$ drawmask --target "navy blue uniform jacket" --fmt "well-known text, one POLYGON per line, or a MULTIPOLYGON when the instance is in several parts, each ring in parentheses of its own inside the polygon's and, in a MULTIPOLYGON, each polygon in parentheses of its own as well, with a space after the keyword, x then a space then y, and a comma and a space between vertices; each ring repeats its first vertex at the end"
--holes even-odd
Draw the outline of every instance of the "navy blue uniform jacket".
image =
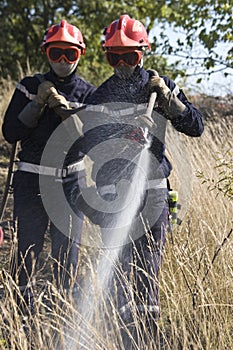
MULTIPOLYGON (((39 124, 34 128, 29 128, 18 119, 18 115, 29 102, 32 101, 37 93, 38 86, 40 82, 38 78, 34 76, 30 77, 25 77, 17 86, 5 115, 2 128, 3 134, 6 140, 11 143, 21 140, 21 150, 18 155, 20 160, 29 163, 39 164, 46 143, 53 132, 61 122, 61 119, 53 110, 46 107, 42 115, 39 120, 39 124)), ((95 89, 95 87, 84 80, 74 73, 66 78, 60 79, 51 71, 44 75, 45 79, 51 81, 55 86, 59 94, 63 95, 70 104, 71 107, 78 107, 83 104, 84 104, 87 98, 95 89)), ((78 161, 83 155, 78 151, 73 160, 71 161, 78 161)))
MULTIPOLYGON (((130 79, 123 80, 114 75, 104 82, 87 100, 87 105, 105 105, 110 111, 111 109, 118 111, 125 108, 133 106, 135 109, 134 116, 140 115, 141 111, 136 111, 139 105, 147 105, 149 100, 148 82, 151 74, 143 68, 137 67, 130 79)), ((171 120, 173 127, 178 131, 192 137, 199 137, 202 133, 204 128, 202 114, 188 100, 183 91, 178 89, 177 85, 172 80, 165 76, 161 76, 172 92, 175 89, 177 96, 186 107, 183 113, 171 120)), ((165 148, 164 143, 167 117, 159 106, 155 104, 154 112, 157 113, 154 118, 157 125, 157 131, 153 135, 150 150, 156 158, 158 166, 149 177, 151 179, 168 177, 171 171, 171 165, 165 154, 165 148)), ((123 122, 118 123, 114 117, 110 118, 109 123, 104 123, 100 125, 91 127, 85 132, 85 136, 83 141, 84 147, 83 151, 87 153, 94 147, 99 144, 111 139, 122 134, 122 137, 132 132, 131 127, 123 122)), ((101 186, 119 182, 114 177, 117 171, 122 173, 121 169, 125 168, 129 169, 127 162, 119 158, 114 159, 100 169, 97 175, 96 180, 97 185, 101 186)), ((104 122, 104 116, 99 112, 93 112, 93 118, 101 118, 104 122)), ((106 121, 110 117, 106 113, 106 121)), ((122 116, 122 121, 124 121, 124 116, 122 116)), ((102 154, 103 159, 106 154, 102 154)), ((107 147, 106 152, 109 152, 107 147)))

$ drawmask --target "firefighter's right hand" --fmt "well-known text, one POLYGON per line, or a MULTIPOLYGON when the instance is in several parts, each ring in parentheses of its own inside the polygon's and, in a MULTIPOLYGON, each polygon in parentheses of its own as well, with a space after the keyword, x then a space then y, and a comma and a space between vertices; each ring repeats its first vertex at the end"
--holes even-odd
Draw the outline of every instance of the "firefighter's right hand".
POLYGON ((143 146, 149 142, 148 137, 146 129, 143 129, 142 127, 138 127, 134 129, 126 136, 132 141, 134 141, 134 142, 143 146))
POLYGON ((49 97, 53 92, 55 88, 53 83, 49 81, 45 81, 41 83, 38 88, 37 94, 34 99, 34 101, 43 106, 48 103, 47 102, 49 97))

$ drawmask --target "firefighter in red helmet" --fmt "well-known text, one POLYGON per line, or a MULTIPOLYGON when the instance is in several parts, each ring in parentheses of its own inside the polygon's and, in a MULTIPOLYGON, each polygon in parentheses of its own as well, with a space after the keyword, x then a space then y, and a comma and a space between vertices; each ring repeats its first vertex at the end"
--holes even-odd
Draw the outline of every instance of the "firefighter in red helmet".
POLYGON ((142 23, 139 21, 131 18, 127 15, 122 15, 119 20, 112 22, 105 30, 105 39, 102 45, 102 47, 104 50, 109 64, 114 67, 115 74, 124 79, 130 76, 133 72, 136 66, 142 64, 143 51, 144 52, 151 49, 146 30, 142 23))
POLYGON ((86 51, 86 48, 81 31, 76 27, 68 23, 63 19, 60 24, 51 26, 46 32, 43 39, 41 46, 42 51, 47 55, 49 62, 51 67, 54 71, 59 77, 65 77, 70 75, 76 68, 78 64, 81 55, 85 55, 86 51))
MULTIPOLYGON (((52 25, 45 33, 41 47, 42 51, 47 57, 50 69, 47 73, 27 76, 18 83, 5 114, 2 127, 3 134, 6 140, 12 144, 16 142, 20 143, 20 150, 18 154, 18 169, 14 174, 13 182, 14 198, 14 217, 17 231, 18 247, 18 252, 11 265, 13 269, 12 274, 19 287, 22 296, 17 298, 22 313, 29 313, 33 311, 33 280, 35 263, 43 249, 44 239, 46 230, 49 229, 52 245, 52 254, 54 261, 53 271, 57 287, 61 290, 71 289, 71 280, 76 272, 79 250, 79 242, 73 240, 70 236, 70 227, 63 233, 57 227, 56 222, 51 221, 41 199, 47 194, 41 193, 39 177, 43 176, 50 181, 51 187, 61 182, 67 199, 73 186, 79 186, 81 182, 85 182, 85 173, 82 154, 77 150, 64 164, 61 169, 57 169, 48 163, 46 167, 40 164, 43 152, 51 135, 67 116, 56 107, 61 106, 68 108, 84 105, 87 97, 93 93, 95 87, 76 74, 80 57, 85 54, 86 48, 81 31, 75 26, 70 24, 64 19, 58 24, 52 25)), ((73 208, 80 220, 80 226, 75 228, 77 238, 81 235, 83 217, 77 208, 73 208)), ((52 149, 58 150, 56 156, 60 157, 64 151, 62 147, 65 140, 61 139, 59 144, 51 145, 52 149)))
POLYGON ((65 43, 73 44, 75 46, 79 47, 80 51, 81 49, 81 54, 85 54, 86 52, 86 46, 84 42, 83 37, 81 32, 77 27, 70 24, 65 20, 62 20, 60 24, 53 25, 45 32, 43 40, 41 44, 41 47, 44 52, 47 44, 59 41, 65 43))
POLYGON ((87 202, 81 204, 92 221, 100 225, 105 248, 114 256, 114 249, 118 249, 115 274, 112 280, 112 292, 116 301, 119 318, 123 325, 123 340, 125 349, 140 348, 140 343, 148 349, 156 334, 156 323, 160 315, 158 274, 161 264, 166 237, 168 221, 168 195, 167 180, 173 168, 165 155, 165 138, 166 126, 169 121, 177 131, 193 137, 199 137, 203 131, 203 118, 201 113, 187 98, 184 93, 169 77, 161 75, 152 70, 145 70, 143 66, 143 55, 146 50, 150 50, 150 45, 145 27, 140 21, 131 18, 125 14, 108 25, 104 32, 104 39, 102 46, 108 62, 114 69, 114 74, 101 84, 97 89, 87 100, 89 114, 93 109, 93 127, 87 131, 83 141, 86 147, 85 151, 93 155, 94 170, 97 192, 106 202, 106 212, 101 200, 94 205, 94 196, 87 202), (132 127, 138 123, 144 131, 148 130, 148 140, 147 149, 149 153, 147 160, 138 167, 135 159, 142 159, 135 157, 131 159, 128 155, 130 149, 136 149, 136 144, 141 143, 142 138, 138 138, 132 127), (141 172, 146 178, 144 182, 139 181, 134 188, 134 192, 129 205, 126 205, 129 185, 123 191, 122 187, 126 180, 133 186, 134 175, 141 172), (157 98, 152 110, 151 123, 147 123, 144 117, 152 91, 157 91, 157 98), (128 224, 128 241, 121 241, 122 232, 128 224), (136 198, 140 198, 139 206, 132 211, 136 198), (124 218, 124 222, 119 224, 118 218, 124 218), (142 335, 146 333, 147 339, 141 340, 142 335), (95 149, 101 149, 101 153, 94 153, 95 149), (115 240, 111 238, 117 232, 115 240), (123 151, 128 152, 126 157, 123 151), (133 217, 128 218, 133 212, 133 217), (96 118, 100 123, 95 122, 96 118), (117 248, 122 244, 121 249, 117 248), (120 203, 121 195, 123 199, 120 203))

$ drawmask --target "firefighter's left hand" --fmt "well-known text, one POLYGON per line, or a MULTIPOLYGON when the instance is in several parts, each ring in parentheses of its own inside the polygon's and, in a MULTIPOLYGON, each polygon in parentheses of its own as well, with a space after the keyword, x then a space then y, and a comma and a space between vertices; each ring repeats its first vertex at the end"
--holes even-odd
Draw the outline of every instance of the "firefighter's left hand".
POLYGON ((149 81, 149 86, 150 92, 156 91, 158 96, 157 95, 157 99, 159 107, 163 109, 168 119, 173 119, 179 116, 183 113, 185 109, 185 106, 174 93, 175 92, 170 90, 163 79, 157 76, 152 76, 149 81))
POLYGON ((71 115, 66 113, 67 110, 70 109, 69 104, 65 97, 57 93, 56 89, 55 88, 53 92, 50 96, 48 100, 48 107, 54 109, 56 114, 60 116, 63 122, 66 119, 71 115))
POLYGON ((53 90, 49 97, 47 102, 48 106, 48 107, 53 109, 59 106, 64 108, 69 109, 69 104, 65 97, 59 94, 58 93, 55 88, 52 88, 53 90))
POLYGON ((171 92, 167 85, 166 85, 164 80, 161 77, 157 76, 152 76, 150 79, 148 84, 150 93, 154 92, 154 91, 158 94, 158 98, 166 98, 167 94, 168 94, 171 92))

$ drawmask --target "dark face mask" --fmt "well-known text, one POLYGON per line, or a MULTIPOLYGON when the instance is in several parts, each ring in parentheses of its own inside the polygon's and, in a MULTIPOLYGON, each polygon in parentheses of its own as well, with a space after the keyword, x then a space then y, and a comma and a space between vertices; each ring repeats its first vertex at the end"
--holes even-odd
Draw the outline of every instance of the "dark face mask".
POLYGON ((59 77, 64 78, 70 75, 76 68, 78 64, 78 61, 74 63, 71 64, 64 61, 64 59, 60 62, 54 62, 50 61, 50 65, 53 70, 57 75, 59 77))
POLYGON ((126 80, 130 78, 134 72, 134 71, 137 66, 128 66, 121 64, 120 65, 114 68, 114 71, 115 75, 121 79, 126 80))

